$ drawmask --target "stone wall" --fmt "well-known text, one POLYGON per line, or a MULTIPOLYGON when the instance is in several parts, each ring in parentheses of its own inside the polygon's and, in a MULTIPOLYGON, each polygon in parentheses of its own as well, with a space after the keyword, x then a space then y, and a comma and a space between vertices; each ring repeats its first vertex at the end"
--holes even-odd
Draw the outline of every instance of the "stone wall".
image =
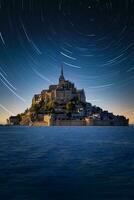
POLYGON ((86 125, 89 126, 128 126, 128 121, 126 120, 127 121, 121 120, 114 120, 116 121, 112 120, 103 120, 88 118, 86 118, 85 121, 86 121, 86 125))
POLYGON ((33 123, 29 125, 33 126, 47 126, 49 125, 45 122, 40 122, 36 121, 38 122, 33 122, 33 123))
POLYGON ((50 125, 55 126, 86 126, 85 120, 54 120, 52 124, 50 125))
POLYGON ((51 115, 44 115, 44 122, 47 126, 51 126, 52 120, 51 115))
POLYGON ((45 115, 44 118, 44 124, 47 126, 126 126, 128 125, 127 120, 125 121, 119 121, 105 120, 101 120, 89 118, 86 118, 82 120, 79 119, 71 120, 62 119, 58 120, 53 120, 51 117, 51 115, 45 115))

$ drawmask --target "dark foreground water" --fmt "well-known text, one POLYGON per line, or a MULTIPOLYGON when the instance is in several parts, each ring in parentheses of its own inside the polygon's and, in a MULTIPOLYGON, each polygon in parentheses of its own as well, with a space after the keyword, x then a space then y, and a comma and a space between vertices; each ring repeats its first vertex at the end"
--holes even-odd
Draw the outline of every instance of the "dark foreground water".
POLYGON ((134 127, 0 127, 0 200, 72 200, 107 199, 120 200, 134 199, 134 127))

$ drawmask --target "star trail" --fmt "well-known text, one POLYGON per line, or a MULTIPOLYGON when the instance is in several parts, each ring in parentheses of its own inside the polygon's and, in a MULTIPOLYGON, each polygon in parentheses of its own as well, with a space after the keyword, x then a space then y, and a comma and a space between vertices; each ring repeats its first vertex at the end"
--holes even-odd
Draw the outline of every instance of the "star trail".
POLYGON ((0 123, 4 123, 11 113, 17 114, 23 111, 30 106, 33 95, 48 87, 51 83, 57 83, 60 71, 61 63, 64 67, 65 77, 73 82, 79 87, 85 89, 87 100, 93 104, 101 107, 105 110, 109 110, 116 114, 123 114, 130 118, 130 123, 134 123, 134 1, 132 0, 51 0, 0 0, 0 123))

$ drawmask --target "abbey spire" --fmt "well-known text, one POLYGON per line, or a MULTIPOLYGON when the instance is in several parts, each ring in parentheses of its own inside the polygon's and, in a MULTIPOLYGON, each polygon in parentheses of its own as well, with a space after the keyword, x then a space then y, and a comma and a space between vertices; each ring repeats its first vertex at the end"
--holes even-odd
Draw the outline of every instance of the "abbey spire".
POLYGON ((61 73, 59 79, 59 83, 63 83, 65 81, 63 69, 63 65, 61 65, 61 73))

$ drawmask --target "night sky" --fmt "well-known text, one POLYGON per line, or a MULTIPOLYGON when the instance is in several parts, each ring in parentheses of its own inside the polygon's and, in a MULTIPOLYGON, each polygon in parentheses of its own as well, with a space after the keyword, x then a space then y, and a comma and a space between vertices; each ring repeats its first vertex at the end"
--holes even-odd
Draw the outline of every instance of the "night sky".
POLYGON ((59 78, 61 63, 64 67, 64 74, 66 78, 75 83, 78 88, 84 88, 86 93, 87 100, 93 104, 99 106, 105 110, 111 111, 115 114, 123 114, 131 119, 129 121, 134 123, 134 0, 0 0, 0 123, 4 123, 6 119, 11 115, 23 112, 26 108, 30 106, 33 95, 39 93, 53 83, 57 83, 59 78))

